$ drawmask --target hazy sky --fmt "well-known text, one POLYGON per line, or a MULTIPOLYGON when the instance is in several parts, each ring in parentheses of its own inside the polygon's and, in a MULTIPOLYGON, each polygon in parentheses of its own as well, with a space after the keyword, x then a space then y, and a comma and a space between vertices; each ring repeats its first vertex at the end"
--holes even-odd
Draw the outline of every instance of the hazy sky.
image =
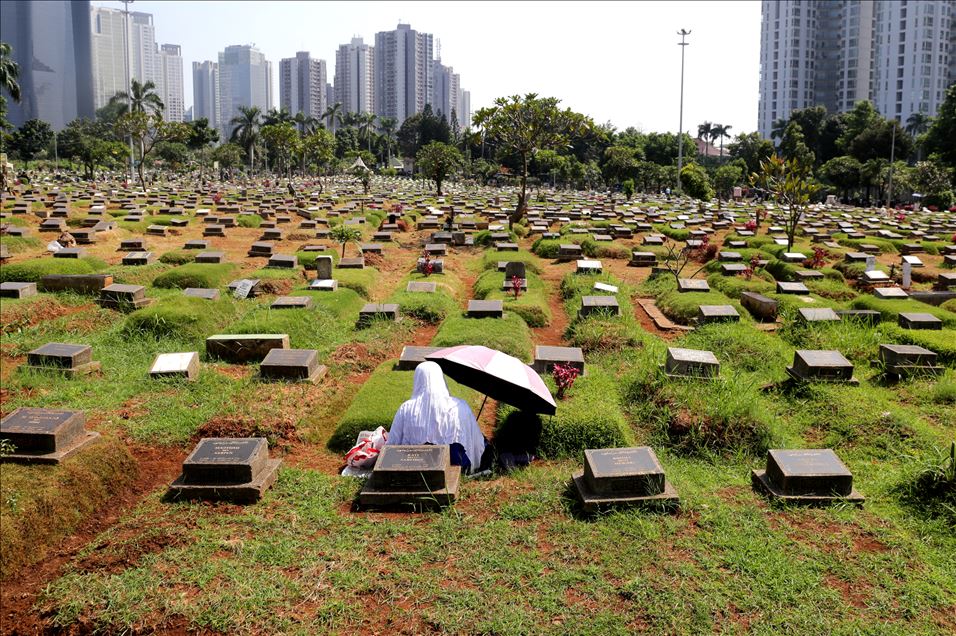
MULTIPOLYGON (((303 50, 327 61, 328 81, 333 83, 335 50, 356 35, 373 45, 375 32, 394 29, 400 20, 414 29, 431 33, 441 42, 441 60, 461 74, 463 88, 471 91, 472 111, 491 104, 495 97, 530 92, 561 98, 563 105, 592 116, 598 124, 609 121, 620 129, 633 125, 647 131, 678 130, 680 61, 679 28, 691 29, 686 55, 684 129, 696 135, 696 125, 706 120, 733 125, 732 133, 756 130, 759 59, 760 1, 710 2, 291 2, 161 1, 136 0, 130 10, 153 13, 158 42, 182 45, 187 109, 192 103, 192 61, 216 60, 218 52, 230 44, 255 44, 275 66, 273 79, 278 83, 278 61, 303 50)), ((95 1, 97 5, 123 7, 119 1, 95 1)))

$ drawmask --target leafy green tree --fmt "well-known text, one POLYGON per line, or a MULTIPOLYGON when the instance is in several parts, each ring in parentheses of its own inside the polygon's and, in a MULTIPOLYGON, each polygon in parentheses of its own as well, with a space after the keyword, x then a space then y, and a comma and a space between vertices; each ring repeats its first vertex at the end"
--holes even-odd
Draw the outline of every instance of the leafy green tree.
POLYGON ((622 191, 627 201, 631 200, 634 194, 635 190, 635 185, 633 179, 625 179, 621 185, 622 191))
POLYGON ((427 177, 435 182, 437 195, 442 197, 442 182, 462 165, 463 157, 457 148, 449 144, 435 141, 423 147, 418 153, 416 160, 417 166, 427 177))
POLYGON ((388 166, 391 161, 391 154, 392 148, 396 146, 397 140, 395 134, 398 126, 397 119, 390 117, 381 117, 378 121, 379 130, 386 149, 386 165, 388 166))
POLYGON ((697 164, 692 162, 683 167, 680 174, 681 184, 684 192, 693 197, 699 200, 706 201, 714 198, 714 190, 706 171, 702 167, 697 164))
POLYGON ((359 116, 359 127, 360 136, 365 138, 368 152, 371 153, 372 138, 374 134, 377 117, 374 113, 361 113, 359 116))
POLYGON ((889 159, 892 153, 896 157, 905 158, 913 154, 914 146, 913 139, 896 120, 879 119, 873 125, 860 133, 849 144, 849 154, 864 163, 869 160, 878 158, 889 159))
POLYGON ((795 110, 790 113, 788 123, 797 123, 800 127, 806 146, 813 152, 817 161, 822 156, 821 147, 821 141, 825 124, 828 117, 825 107, 821 106, 816 106, 795 110))
POLYGON ((714 124, 708 120, 703 123, 698 125, 698 139, 709 142, 713 138, 714 124))
POLYGON ((932 205, 943 209, 947 209, 953 206, 956 200, 952 187, 953 176, 950 170, 933 161, 924 161, 916 164, 913 176, 913 181, 915 186, 923 196, 922 200, 924 205, 928 206, 932 205))
POLYGON ((861 174, 862 166, 858 160, 850 156, 840 156, 827 161, 820 169, 819 174, 825 181, 834 186, 842 193, 842 198, 847 199, 852 191, 859 187, 861 180, 861 174))
MULTIPOLYGON (((360 166, 355 166, 352 171, 352 174, 359 180, 363 187, 363 191, 366 196, 370 193, 372 178, 373 174, 371 170, 366 167, 360 166)), ((364 199, 363 201, 363 212, 364 210, 364 199)))
POLYGON ((200 153, 200 172, 199 179, 203 180, 205 166, 206 162, 205 157, 205 152, 209 145, 219 141, 219 132, 215 129, 210 127, 207 118, 200 118, 189 123, 190 129, 190 135, 186 145, 191 149, 200 153))
MULTIPOLYGON (((676 165, 678 156, 678 138, 676 134, 666 133, 648 133, 645 140, 644 153, 646 160, 661 165, 676 165)), ((693 140, 688 134, 684 133, 683 150, 685 163, 695 162, 697 158, 697 147, 693 140)))
POLYGON ((788 160, 793 160, 803 165, 813 166, 816 157, 807 145, 803 134, 802 129, 798 123, 791 121, 785 130, 780 146, 781 155, 788 160))
POLYGON ((329 105, 326 110, 322 115, 322 118, 326 120, 327 129, 334 130, 341 121, 341 116, 343 111, 343 107, 341 103, 337 102, 336 103, 329 105))
POLYGON ((757 172, 760 168, 760 162, 765 160, 774 154, 774 146, 772 142, 761 137, 758 132, 738 134, 734 142, 728 145, 729 154, 732 158, 742 160, 746 165, 746 174, 757 172))
POLYGON ((118 165, 128 160, 128 145, 115 140, 109 127, 105 122, 82 119, 74 119, 59 133, 58 142, 60 155, 78 162, 83 166, 86 179, 93 180, 97 166, 118 165))
POLYGON ((352 153, 357 153, 360 149, 360 144, 359 133, 357 129, 353 127, 345 127, 343 126, 335 131, 336 147, 336 156, 343 159, 352 153))
POLYGON ((933 119, 932 117, 922 112, 917 111, 911 114, 907 119, 905 129, 911 136, 916 137, 928 131, 933 119))
POLYGON ((761 163, 761 172, 754 176, 754 180, 762 184, 771 197, 785 208, 784 217, 784 227, 788 242, 787 249, 792 252, 797 228, 808 204, 817 191, 817 187, 812 178, 812 164, 801 163, 799 159, 783 159, 774 155, 761 163))
POLYGON ((172 169, 176 171, 181 171, 188 162, 189 158, 189 150, 186 144, 179 142, 164 142, 156 145, 155 155, 172 169))
POLYGON ((263 117, 262 122, 263 127, 272 125, 294 123, 294 118, 286 107, 282 107, 279 109, 273 108, 269 109, 263 117))
POLYGON ((518 204, 510 219, 511 226, 524 218, 527 207, 527 190, 529 162, 535 153, 545 149, 554 149, 566 146, 570 138, 593 125, 591 119, 567 109, 561 111, 558 106, 560 100, 553 98, 543 98, 531 92, 523 97, 517 95, 497 98, 493 107, 480 109, 473 118, 475 126, 497 141, 505 153, 516 155, 519 159, 519 179, 520 187, 518 204))
POLYGON ((472 171, 481 181, 485 186, 499 172, 499 165, 493 162, 483 159, 478 159, 472 163, 472 171))
POLYGON ((29 119, 20 128, 13 133, 10 144, 21 160, 28 162, 34 160, 52 143, 54 135, 50 126, 47 122, 37 119, 29 119))
POLYGON ((345 253, 346 245, 351 242, 358 242, 361 238, 361 231, 353 225, 349 225, 342 223, 330 228, 329 235, 332 240, 341 244, 342 248, 341 257, 345 258, 345 253))
MULTIPOLYGON (((328 130, 319 128, 302 140, 302 149, 306 162, 310 165, 315 165, 320 173, 326 173, 333 162, 335 158, 335 153, 336 143, 335 136, 328 130)), ((322 179, 319 180, 320 193, 324 191, 324 185, 322 179)))
POLYGON ((279 173, 285 172, 287 177, 291 179, 291 169, 295 158, 298 154, 300 149, 300 136, 292 122, 283 122, 263 126, 260 132, 272 159, 273 163, 279 173))
POLYGON ((610 146, 605 150, 602 171, 606 183, 612 187, 616 186, 626 179, 632 176, 637 162, 635 149, 627 146, 610 146))
POLYGON ((947 88, 944 102, 940 107, 937 115, 926 133, 925 149, 931 156, 935 154, 942 166, 949 169, 952 174, 956 174, 956 126, 956 81, 947 88))
POLYGON ((154 150, 158 144, 165 142, 175 142, 182 143, 188 140, 190 135, 190 129, 188 125, 177 122, 165 122, 160 115, 135 110, 121 115, 116 124, 117 132, 124 136, 131 136, 140 149, 140 160, 137 167, 138 175, 141 187, 145 189, 144 169, 147 158, 154 150))
POLYGON ((19 65, 12 59, 12 47, 7 43, 0 42, 0 149, 2 149, 3 132, 9 129, 10 125, 6 118, 6 97, 2 94, 6 92, 14 102, 19 102, 21 97, 21 90, 18 82, 19 76, 19 65))
POLYGON ((242 161, 242 156, 243 150, 239 145, 230 142, 221 145, 213 149, 211 154, 211 158, 214 162, 218 162, 220 169, 227 170, 240 166, 242 161))
POLYGON ((851 145, 856 138, 865 131, 878 125, 882 118, 870 101, 859 101, 851 110, 844 114, 843 119, 845 126, 842 134, 837 142, 844 154, 850 154, 851 145))
POLYGON ((259 138, 260 130, 262 126, 261 110, 255 106, 248 107, 240 106, 238 115, 232 118, 229 123, 233 128, 230 141, 238 143, 245 151, 249 159, 250 172, 254 169, 255 159, 255 148, 259 138))
POLYGON ((714 183, 716 192, 719 198, 730 198, 733 188, 742 182, 745 168, 740 165, 744 162, 731 162, 723 165, 717 168, 714 173, 714 183))
POLYGON ((781 139, 783 136, 787 126, 790 120, 781 118, 776 120, 772 124, 770 136, 771 139, 781 139))

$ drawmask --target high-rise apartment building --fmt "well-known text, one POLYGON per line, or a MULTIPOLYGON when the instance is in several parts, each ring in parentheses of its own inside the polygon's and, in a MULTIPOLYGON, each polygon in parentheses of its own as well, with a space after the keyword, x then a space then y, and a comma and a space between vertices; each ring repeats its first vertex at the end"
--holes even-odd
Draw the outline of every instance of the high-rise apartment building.
POLYGON ((127 91, 128 75, 126 61, 126 51, 127 37, 124 11, 117 9, 93 6, 91 10, 93 80, 94 84, 94 106, 98 109, 104 107, 115 94, 127 91))
POLYGON ((461 127, 463 131, 471 126, 471 114, 470 91, 463 90, 461 93, 461 109, 459 113, 459 118, 461 121, 461 127))
POLYGON ((159 59, 160 63, 162 93, 161 97, 165 106, 164 117, 167 121, 184 122, 185 105, 184 100, 183 62, 180 45, 163 44, 160 49, 159 59))
POLYGON ((256 47, 249 45, 233 45, 225 48, 218 56, 220 119, 220 128, 225 139, 231 134, 230 120, 238 115, 240 106, 246 107, 257 106, 264 113, 273 107, 272 80, 272 65, 256 47))
POLYGON ((935 115, 942 101, 947 85, 956 80, 956 0, 898 0, 883 2, 876 0, 763 0, 762 9, 758 129, 762 135, 769 136, 775 121, 788 118, 793 110, 822 105, 830 112, 846 112, 858 101, 871 100, 883 115, 905 122, 914 111, 935 115))
POLYGON ((90 9, 90 1, 49 0, 42 2, 23 0, 3 0, 0 4, 0 40, 11 45, 13 61, 19 65, 20 103, 7 99, 8 119, 16 127, 33 118, 48 122, 55 130, 61 130, 72 120, 78 117, 94 117, 90 9))
POLYGON ((395 30, 377 33, 375 39, 373 73, 374 113, 381 117, 391 117, 400 122, 422 110, 432 97, 433 69, 433 35, 414 31, 408 24, 399 24, 395 30))
POLYGON ((216 61, 192 62, 193 90, 193 103, 192 113, 194 121, 206 117, 211 128, 222 130, 221 117, 219 79, 219 66, 216 61))
POLYGON ((350 43, 341 45, 336 53, 334 84, 334 102, 341 103, 343 113, 369 113, 375 110, 374 91, 374 47, 364 43, 362 38, 353 38, 350 43))
POLYGON ((459 74, 455 73, 452 67, 443 65, 440 59, 434 62, 433 75, 433 88, 431 102, 433 110, 437 113, 443 114, 450 122, 453 117, 457 119, 459 127, 463 130, 470 124, 470 115, 466 113, 463 99, 465 91, 461 89, 459 74))
POLYGON ((326 107, 327 68, 325 60, 312 58, 308 52, 297 52, 295 57, 282 59, 279 66, 280 100, 280 107, 288 110, 293 116, 299 113, 318 119, 324 114, 326 107))

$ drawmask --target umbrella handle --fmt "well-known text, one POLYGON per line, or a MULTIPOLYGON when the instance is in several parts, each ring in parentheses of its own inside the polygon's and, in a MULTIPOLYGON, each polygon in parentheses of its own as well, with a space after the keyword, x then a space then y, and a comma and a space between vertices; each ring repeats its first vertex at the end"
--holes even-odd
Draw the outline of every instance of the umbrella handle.
POLYGON ((480 419, 481 414, 485 404, 487 401, 488 397, 486 394, 482 403, 477 416, 476 415, 476 420, 480 419))

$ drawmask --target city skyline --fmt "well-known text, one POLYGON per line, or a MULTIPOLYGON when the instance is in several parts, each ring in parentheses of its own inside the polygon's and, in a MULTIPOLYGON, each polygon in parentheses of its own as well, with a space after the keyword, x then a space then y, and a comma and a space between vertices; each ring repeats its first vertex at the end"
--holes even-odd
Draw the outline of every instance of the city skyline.
MULTIPOLYGON (((760 4, 747 2, 709 3, 589 3, 585 12, 578 4, 558 3, 541 16, 539 3, 497 3, 455 3, 454 12, 436 11, 433 3, 248 3, 162 2, 138 0, 131 8, 154 15, 157 41, 180 44, 185 68, 212 59, 228 45, 253 44, 278 68, 279 61, 303 51, 326 62, 330 84, 338 48, 357 37, 374 46, 376 33, 393 30, 398 22, 434 36, 434 55, 463 78, 461 88, 470 91, 471 113, 491 104, 496 97, 531 92, 560 98, 565 106, 622 129, 630 126, 659 131, 676 131, 680 62, 676 30, 690 28, 686 82, 685 131, 695 134, 697 124, 706 119, 731 125, 734 133, 756 130, 757 122, 760 4), (568 45, 569 37, 579 40, 577 45, 568 45)), ((185 82, 185 108, 194 104, 192 82, 185 82)), ((96 1, 93 6, 123 6, 117 2, 96 1)), ((279 96, 278 73, 274 73, 273 95, 279 96)))

